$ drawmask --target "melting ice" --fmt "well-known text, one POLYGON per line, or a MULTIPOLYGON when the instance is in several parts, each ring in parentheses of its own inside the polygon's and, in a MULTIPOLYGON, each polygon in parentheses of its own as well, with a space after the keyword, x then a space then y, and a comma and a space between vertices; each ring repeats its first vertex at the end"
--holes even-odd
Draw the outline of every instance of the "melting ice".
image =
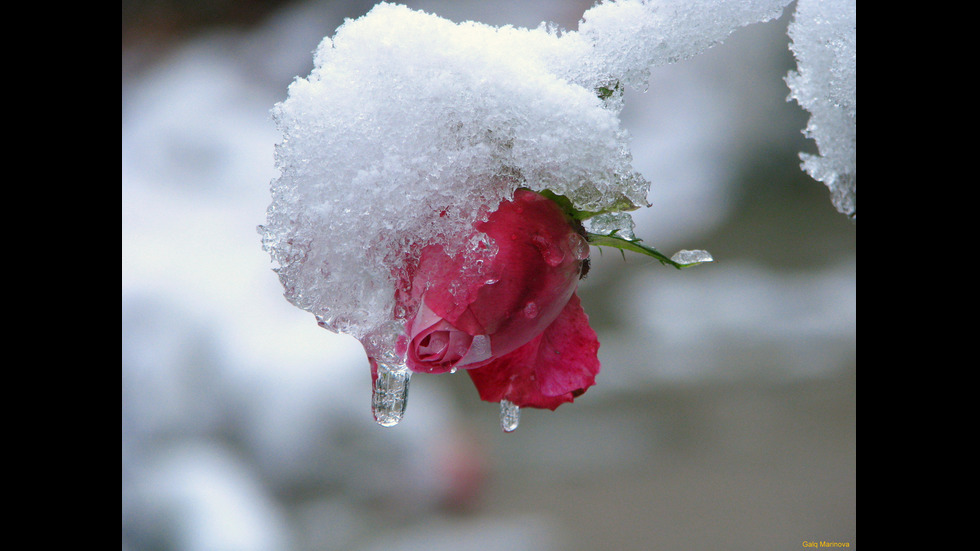
POLYGON ((520 417, 520 408, 515 404, 507 400, 501 400, 500 405, 500 419, 501 427, 504 432, 512 432, 517 429, 520 417))

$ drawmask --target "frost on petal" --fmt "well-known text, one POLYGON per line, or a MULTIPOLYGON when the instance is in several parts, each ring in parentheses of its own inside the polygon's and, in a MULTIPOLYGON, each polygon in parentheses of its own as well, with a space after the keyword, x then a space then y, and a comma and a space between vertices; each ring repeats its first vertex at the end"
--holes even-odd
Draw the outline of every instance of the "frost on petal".
POLYGON ((524 346, 486 366, 468 371, 470 376, 483 400, 493 402, 507 400, 521 407, 547 408, 553 410, 563 403, 571 402, 594 384, 600 365, 597 355, 599 344, 596 334, 589 325, 588 317, 582 308, 577 295, 573 295, 559 317, 539 336, 524 346))
POLYGON ((828 186, 833 204, 840 212, 856 220, 856 4, 854 0, 800 0, 788 32, 792 42, 790 47, 797 59, 797 70, 790 73, 785 79, 791 91, 790 97, 811 114, 805 134, 816 142, 819 155, 801 153, 802 167, 810 176, 828 186))

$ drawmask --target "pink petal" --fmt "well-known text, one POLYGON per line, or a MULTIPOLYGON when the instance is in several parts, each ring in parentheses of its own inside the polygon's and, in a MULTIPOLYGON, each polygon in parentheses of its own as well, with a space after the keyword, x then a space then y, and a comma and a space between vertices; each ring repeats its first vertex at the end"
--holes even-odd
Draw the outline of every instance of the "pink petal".
POLYGON ((540 335, 522 347, 482 367, 468 370, 482 400, 494 402, 506 399, 522 407, 546 408, 553 410, 563 403, 571 402, 593 385, 600 368, 597 353, 600 344, 575 293, 556 320, 540 335))
POLYGON ((423 301, 416 316, 408 325, 409 337, 406 360, 413 371, 431 373, 444 373, 455 368, 480 365, 491 357, 490 342, 486 335, 471 335, 457 328, 431 311, 423 301))

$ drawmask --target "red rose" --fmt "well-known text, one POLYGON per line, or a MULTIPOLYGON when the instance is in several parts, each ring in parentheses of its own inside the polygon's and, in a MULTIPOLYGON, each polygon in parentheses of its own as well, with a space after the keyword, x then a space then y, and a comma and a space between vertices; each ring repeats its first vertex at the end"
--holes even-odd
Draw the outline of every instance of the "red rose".
POLYGON ((497 402, 505 399, 519 406, 555 409, 562 403, 571 401, 593 385, 600 366, 597 356, 599 344, 575 293, 589 251, 587 241, 555 202, 528 190, 517 190, 512 201, 504 201, 487 221, 475 224, 475 229, 491 237, 498 251, 477 278, 462 265, 462 255, 450 258, 439 244, 424 248, 412 279, 412 295, 419 304, 416 315, 407 324, 407 364, 415 372, 440 373, 457 369, 467 369, 483 400, 497 402))

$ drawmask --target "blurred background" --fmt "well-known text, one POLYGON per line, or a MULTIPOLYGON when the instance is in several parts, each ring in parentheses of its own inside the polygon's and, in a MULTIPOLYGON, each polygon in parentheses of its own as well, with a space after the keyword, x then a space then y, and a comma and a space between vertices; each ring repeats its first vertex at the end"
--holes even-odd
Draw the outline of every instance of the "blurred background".
MULTIPOLYGON (((579 293, 602 344, 603 371, 589 393, 556 411, 524 410, 516 433, 501 432, 496 404, 481 402, 466 375, 414 376, 406 419, 394 429, 376 426, 371 415, 369 366, 357 341, 319 329, 311 315, 287 304, 255 227, 265 221, 277 134, 269 112, 295 77, 309 75, 314 47, 345 20, 367 13, 374 1, 123 0, 122 7, 122 545, 124 551, 486 550, 705 549, 798 549, 804 541, 856 542, 856 225, 834 210, 825 187, 799 170, 798 152, 816 150, 801 134, 808 115, 787 98, 784 75, 795 66, 785 33, 794 5, 777 21, 746 27, 695 59, 654 70, 648 92, 628 90, 622 123, 632 132, 634 164, 651 182, 650 207, 634 213, 637 236, 669 255, 682 248, 707 248, 717 262, 681 272, 643 257, 593 249, 593 266, 579 293)), ((535 27, 544 20, 573 30, 591 1, 472 1, 426 0, 406 4, 453 20, 535 27)))

